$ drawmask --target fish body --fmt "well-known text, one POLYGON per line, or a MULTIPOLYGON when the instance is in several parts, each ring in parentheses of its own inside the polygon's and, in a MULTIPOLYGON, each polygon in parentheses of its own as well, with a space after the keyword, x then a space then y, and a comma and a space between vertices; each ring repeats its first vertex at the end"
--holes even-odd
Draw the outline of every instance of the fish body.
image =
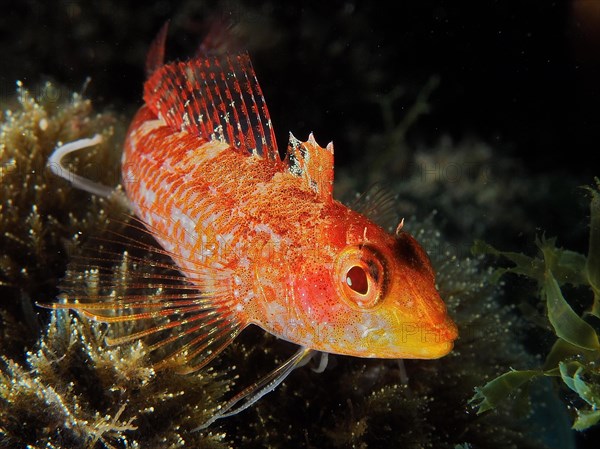
POLYGON ((157 241, 151 245, 117 233, 132 250, 144 250, 146 257, 115 253, 99 244, 88 261, 103 263, 108 270, 129 260, 127 276, 116 283, 102 282, 109 294, 91 295, 73 278, 61 301, 45 307, 75 310, 87 317, 106 323, 147 321, 141 330, 106 339, 109 344, 120 344, 145 338, 147 351, 158 356, 154 368, 175 367, 182 372, 192 372, 207 365, 251 323, 276 336, 302 346, 294 356, 220 407, 199 429, 244 410, 282 382, 293 369, 305 363, 316 352, 375 358, 439 358, 450 352, 458 333, 435 286, 435 274, 426 253, 416 240, 399 225, 395 234, 389 233, 370 218, 333 199, 333 144, 321 148, 312 135, 303 142, 290 135, 286 156, 280 157, 269 113, 247 53, 218 56, 202 54, 184 62, 163 63, 166 25, 153 42, 146 64, 148 78, 144 86, 144 104, 136 114, 127 133, 122 162, 122 183, 126 194, 75 174, 62 164, 63 156, 101 142, 100 136, 69 143, 57 148, 48 162, 53 172, 92 194, 119 199, 133 213, 131 228, 151 235, 157 241), (155 255, 171 259, 166 263, 151 259, 155 255))
MULTIPOLYGON (((279 156, 266 106, 247 54, 222 57, 205 57, 156 67, 145 86, 145 103, 130 125, 123 158, 123 182, 133 209, 189 281, 211 297, 212 304, 224 327, 224 343, 252 323, 281 338, 314 350, 364 357, 395 358, 435 358, 448 354, 458 333, 434 285, 434 274, 425 252, 406 231, 393 236, 362 215, 333 199, 333 145, 321 148, 312 136, 304 143, 290 135, 287 156, 282 160, 279 156)), ((190 303, 191 313, 199 308, 190 303)))

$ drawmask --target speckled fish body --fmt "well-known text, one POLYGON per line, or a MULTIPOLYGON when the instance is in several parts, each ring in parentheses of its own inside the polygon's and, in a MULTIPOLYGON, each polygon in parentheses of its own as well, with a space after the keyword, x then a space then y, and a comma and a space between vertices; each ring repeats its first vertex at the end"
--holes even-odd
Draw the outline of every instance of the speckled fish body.
MULTIPOLYGON (((108 285, 109 295, 90 295, 75 284, 53 308, 71 308, 90 318, 107 323, 148 322, 141 330, 106 339, 111 345, 146 339, 148 352, 156 355, 155 369, 174 366, 182 372, 192 372, 208 364, 250 324, 258 325, 269 333, 302 346, 294 356, 252 386, 235 396, 206 422, 204 426, 245 409, 275 387, 296 367, 302 365, 317 351, 362 357, 431 359, 443 356, 451 350, 458 333, 435 286, 434 272, 425 251, 400 225, 393 235, 365 216, 333 199, 333 145, 319 146, 311 134, 305 143, 290 135, 286 156, 280 157, 267 107, 248 55, 198 56, 187 61, 163 64, 166 25, 149 50, 143 105, 129 127, 122 160, 122 178, 126 194, 69 172, 62 163, 63 156, 98 143, 100 136, 66 144, 56 149, 48 162, 59 176, 66 174, 75 185, 96 195, 119 198, 136 215, 131 226, 157 240, 149 245, 121 234, 132 250, 144 250, 147 254, 170 259, 167 263, 136 255, 123 284, 108 285)), ((125 259, 99 245, 93 262, 120 263, 125 259)))
POLYGON ((189 322, 212 320, 210 325, 198 324, 196 330, 214 332, 210 342, 199 338, 198 348, 189 347, 192 354, 208 348, 213 354, 223 348, 248 324, 256 324, 272 334, 311 349, 363 357, 402 358, 435 358, 448 354, 458 333, 434 285, 434 273, 425 252, 407 232, 391 235, 370 220, 333 199, 333 145, 321 148, 311 135, 305 143, 290 136, 286 159, 280 159, 269 115, 247 53, 222 57, 206 57, 163 65, 157 64, 145 86, 145 103, 130 125, 123 158, 123 180, 132 208, 188 280, 206 294, 201 302, 183 299, 164 306, 165 315, 185 314, 186 336, 195 330, 189 322))

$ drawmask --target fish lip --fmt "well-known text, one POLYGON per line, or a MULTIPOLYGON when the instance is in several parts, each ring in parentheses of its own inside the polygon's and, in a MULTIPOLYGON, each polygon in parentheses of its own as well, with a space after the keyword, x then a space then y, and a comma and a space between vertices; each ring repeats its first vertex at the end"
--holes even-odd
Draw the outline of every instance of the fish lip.
POLYGON ((455 323, 449 316, 443 322, 430 328, 430 332, 425 335, 436 335, 432 341, 421 340, 418 344, 406 346, 407 352, 412 354, 410 358, 433 359, 440 358, 450 353, 454 347, 454 343, 459 338, 458 329, 455 323))
POLYGON ((454 347, 454 340, 449 339, 430 343, 423 343, 416 345, 405 346, 405 351, 408 355, 402 358, 423 359, 435 359, 443 357, 450 353, 454 347))
POLYGON ((458 331, 454 322, 449 318, 438 325, 422 328, 424 332, 421 337, 412 341, 408 341, 401 336, 395 341, 390 342, 386 345, 374 345, 370 347, 367 357, 388 358, 425 359, 438 359, 450 353, 454 347, 455 341, 458 337, 458 331))
POLYGON ((432 359, 440 358, 449 354, 452 350, 454 346, 454 340, 447 340, 443 341, 429 345, 424 345, 416 352, 420 352, 423 358, 432 359))
POLYGON ((372 351, 361 356, 368 357, 394 359, 424 359, 428 360, 437 359, 445 356, 451 352, 454 347, 454 340, 447 340, 429 344, 407 345, 398 346, 398 350, 388 349, 384 351, 378 350, 372 351))

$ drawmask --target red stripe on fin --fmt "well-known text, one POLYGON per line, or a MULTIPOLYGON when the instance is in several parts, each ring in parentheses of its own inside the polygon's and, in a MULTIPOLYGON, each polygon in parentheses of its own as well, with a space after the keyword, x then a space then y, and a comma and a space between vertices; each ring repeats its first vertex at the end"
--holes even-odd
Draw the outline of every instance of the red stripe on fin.
POLYGON ((153 72, 164 65, 164 58, 166 38, 168 30, 169 21, 166 21, 157 34, 152 43, 148 52, 146 60, 146 77, 149 78, 153 72))
POLYGON ((333 164, 333 144, 329 143, 326 148, 320 147, 315 140, 311 132, 307 141, 303 142, 297 139, 290 133, 286 160, 288 164, 288 170, 294 175, 303 178, 307 187, 308 187, 318 194, 320 198, 327 200, 332 198, 333 192, 334 169, 333 164))
POLYGON ((163 118, 167 124, 175 129, 188 132, 206 140, 217 140, 225 142, 233 147, 274 160, 280 160, 273 128, 267 106, 248 54, 242 54, 219 57, 209 57, 168 64, 155 71, 144 87, 144 99, 149 108, 158 116, 163 118))

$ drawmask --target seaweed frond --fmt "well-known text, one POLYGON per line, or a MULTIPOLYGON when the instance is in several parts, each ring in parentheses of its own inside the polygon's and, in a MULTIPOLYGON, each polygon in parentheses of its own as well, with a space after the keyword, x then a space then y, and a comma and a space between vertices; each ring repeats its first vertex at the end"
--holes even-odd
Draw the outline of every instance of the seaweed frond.
POLYGON ((571 405, 575 413, 573 428, 577 430, 585 430, 600 422, 600 372, 597 367, 600 360, 600 345, 596 318, 600 318, 600 189, 600 182, 597 178, 597 186, 589 188, 591 203, 589 248, 587 256, 557 247, 555 239, 537 238, 536 242, 539 252, 537 256, 531 257, 520 253, 500 251, 482 242, 475 243, 474 252, 482 254, 487 254, 507 259, 514 265, 496 270, 496 279, 510 272, 532 279, 537 283, 538 298, 543 305, 544 315, 538 320, 548 333, 552 333, 557 337, 542 366, 535 369, 509 371, 478 388, 471 401, 478 409, 478 414, 494 409, 509 396, 524 395, 523 388, 533 380, 546 376, 557 379, 577 396, 571 405), (564 291, 569 291, 571 299, 567 301, 564 291), (576 309, 583 309, 579 314, 576 309))

